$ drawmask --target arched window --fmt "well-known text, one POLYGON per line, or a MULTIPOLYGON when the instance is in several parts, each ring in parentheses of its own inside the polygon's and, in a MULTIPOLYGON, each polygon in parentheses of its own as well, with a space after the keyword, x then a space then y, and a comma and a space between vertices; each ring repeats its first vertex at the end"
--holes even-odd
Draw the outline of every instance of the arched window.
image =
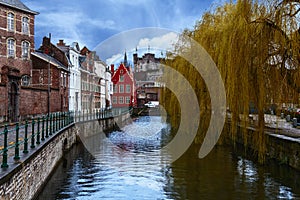
POLYGON ((8 13, 7 20, 7 29, 10 31, 14 31, 15 24, 14 15, 13 13, 8 13))
POLYGON ((14 57, 15 55, 15 40, 10 38, 10 39, 7 40, 7 53, 8 57, 14 57))
POLYGON ((24 86, 29 86, 30 84, 30 76, 26 75, 24 75, 23 77, 22 75, 21 81, 21 85, 24 86))
POLYGON ((23 41, 22 44, 22 57, 24 58, 28 58, 29 56, 30 45, 29 42, 25 41, 23 41))
POLYGON ((22 20, 22 33, 27 34, 29 34, 29 18, 27 17, 23 17, 22 20))

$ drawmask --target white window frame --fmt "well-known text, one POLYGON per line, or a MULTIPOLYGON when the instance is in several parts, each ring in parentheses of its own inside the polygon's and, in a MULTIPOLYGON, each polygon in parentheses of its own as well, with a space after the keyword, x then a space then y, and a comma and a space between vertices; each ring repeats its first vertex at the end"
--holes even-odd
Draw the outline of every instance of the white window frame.
POLYGON ((126 96, 125 99, 125 104, 130 104, 130 96, 126 96))
POLYGON ((112 101, 114 102, 112 102, 114 105, 118 103, 118 99, 117 96, 113 96, 112 101))
POLYGON ((10 11, 7 15, 7 30, 10 31, 14 31, 15 29, 15 14, 11 12, 10 11))
POLYGON ((29 35, 29 18, 25 16, 26 17, 22 17, 22 33, 25 34, 29 35))
POLYGON ((28 41, 22 41, 22 57, 25 58, 29 58, 30 44, 28 41))
POLYGON ((124 82, 125 77, 124 77, 123 73, 121 76, 120 74, 120 79, 119 80, 120 82, 124 82))
POLYGON ((119 104, 124 104, 124 98, 125 97, 121 96, 119 98, 119 104))
POLYGON ((127 84, 126 87, 126 93, 131 93, 131 85, 127 84))
POLYGON ((12 38, 8 38, 7 41, 7 56, 10 57, 15 57, 15 40, 12 38))
POLYGON ((124 93, 124 86, 125 85, 121 84, 119 86, 119 93, 124 93))
POLYGON ((22 76, 21 81, 21 85, 24 86, 29 86, 30 84, 31 77, 27 75, 23 75, 25 76, 22 76))

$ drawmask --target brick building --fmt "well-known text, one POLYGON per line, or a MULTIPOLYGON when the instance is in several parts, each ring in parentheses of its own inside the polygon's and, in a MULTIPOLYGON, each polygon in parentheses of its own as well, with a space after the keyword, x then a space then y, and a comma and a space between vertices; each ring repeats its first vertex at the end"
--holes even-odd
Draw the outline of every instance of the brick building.
MULTIPOLYGON (((37 113, 60 112, 65 112, 69 110, 69 63, 64 51, 63 51, 51 43, 50 38, 44 37, 41 47, 37 51, 32 53, 32 75, 31 88, 36 90, 44 91, 41 96, 37 98, 40 105, 33 108, 33 112, 37 113)), ((37 101, 31 100, 33 101, 28 101, 29 104, 37 101)))
MULTIPOLYGON (((112 106, 113 107, 126 107, 135 106, 136 104, 136 100, 135 83, 132 71, 130 66, 125 66, 122 62, 116 70, 114 70, 114 65, 111 65, 112 79, 113 85, 112 106)), ((128 62, 123 62, 126 63, 128 62)))
POLYGON ((99 104, 100 100, 100 84, 95 72, 95 61, 99 61, 99 57, 97 56, 95 51, 90 51, 87 47, 83 47, 80 53, 81 54, 80 61, 81 83, 81 96, 82 110, 86 111, 87 112, 93 112, 95 108, 95 104, 96 106, 99 104))
POLYGON ((142 106, 149 101, 159 101, 162 88, 163 86, 164 88, 164 83, 161 82, 161 78, 163 74, 163 69, 161 66, 161 62, 165 59, 163 58, 156 58, 154 53, 147 53, 142 56, 143 57, 138 57, 138 53, 134 53, 133 55, 134 67, 134 76, 136 84, 137 101, 137 105, 138 107, 142 106))
POLYGON ((26 114, 25 93, 28 93, 27 87, 30 83, 31 75, 31 54, 34 50, 34 25, 35 17, 38 13, 30 9, 18 0, 0 0, 0 75, 0 121, 15 121, 19 120, 20 116, 26 114))

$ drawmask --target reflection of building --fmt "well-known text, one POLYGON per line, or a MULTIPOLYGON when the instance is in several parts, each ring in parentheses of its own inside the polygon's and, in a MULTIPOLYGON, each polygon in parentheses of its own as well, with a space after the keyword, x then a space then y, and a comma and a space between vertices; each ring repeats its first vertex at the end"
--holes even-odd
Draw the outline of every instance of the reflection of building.
POLYGON ((113 87, 112 106, 115 107, 126 107, 133 106, 136 104, 135 99, 135 85, 132 70, 131 72, 131 67, 129 66, 126 67, 122 62, 118 68, 118 69, 114 70, 114 65, 111 66, 112 76, 113 87))
MULTIPOLYGON (((17 121, 22 116, 27 114, 28 108, 26 97, 24 95, 25 88, 30 85, 31 77, 31 54, 34 50, 34 25, 36 12, 31 10, 18 0, 11 0, 9 1, 0 1, 0 56, 0 121, 6 120, 13 121, 17 121)), ((34 91, 25 90, 29 93, 34 91)))
POLYGON ((137 97, 137 106, 142 106, 146 103, 151 100, 154 101, 158 101, 160 97, 160 90, 163 85, 160 80, 163 74, 163 70, 161 66, 161 61, 165 58, 155 58, 155 54, 149 53, 144 54, 142 57, 138 57, 138 53, 134 53, 136 54, 133 54, 134 64, 134 76, 136 84, 137 90, 136 89, 137 97))

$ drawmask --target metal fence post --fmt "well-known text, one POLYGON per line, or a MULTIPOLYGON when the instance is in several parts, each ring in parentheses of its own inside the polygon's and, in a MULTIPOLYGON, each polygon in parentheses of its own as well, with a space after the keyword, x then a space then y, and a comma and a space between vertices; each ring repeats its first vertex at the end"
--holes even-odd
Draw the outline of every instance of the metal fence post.
POLYGON ((46 118, 46 136, 44 137, 48 138, 49 136, 49 132, 48 127, 49 129, 48 125, 49 121, 49 116, 47 113, 46 118))
POLYGON ((19 152, 19 124, 17 121, 16 126, 16 137, 15 150, 15 154, 14 159, 16 160, 20 159, 19 152))
POLYGON ((24 148, 23 153, 28 153, 28 122, 26 119, 25 124, 25 129, 24 144, 24 148))
POLYGON ((50 114, 50 127, 49 127, 50 129, 49 132, 50 130, 49 134, 51 137, 53 130, 53 116, 54 115, 50 114))
POLYGON ((1 168, 6 168, 8 167, 7 160, 7 150, 8 152, 7 145, 7 133, 8 135, 7 125, 5 125, 4 132, 4 145, 3 154, 3 158, 1 166, 1 168))
POLYGON ((37 127, 37 137, 36 144, 40 144, 40 119, 38 116, 37 122, 38 126, 37 127))
POLYGON ((59 129, 62 129, 62 121, 63 123, 62 118, 62 112, 59 112, 59 129))
POLYGON ((56 133, 59 129, 59 113, 56 113, 56 118, 55 116, 56 120, 56 133))
POLYGON ((42 120, 42 135, 41 140, 44 141, 45 139, 45 130, 44 127, 45 129, 44 125, 45 121, 45 117, 43 115, 42 120))
POLYGON ((32 122, 32 126, 31 141, 31 146, 29 147, 34 148, 35 148, 35 133, 34 135, 35 129, 34 128, 35 122, 33 118, 32 122))

